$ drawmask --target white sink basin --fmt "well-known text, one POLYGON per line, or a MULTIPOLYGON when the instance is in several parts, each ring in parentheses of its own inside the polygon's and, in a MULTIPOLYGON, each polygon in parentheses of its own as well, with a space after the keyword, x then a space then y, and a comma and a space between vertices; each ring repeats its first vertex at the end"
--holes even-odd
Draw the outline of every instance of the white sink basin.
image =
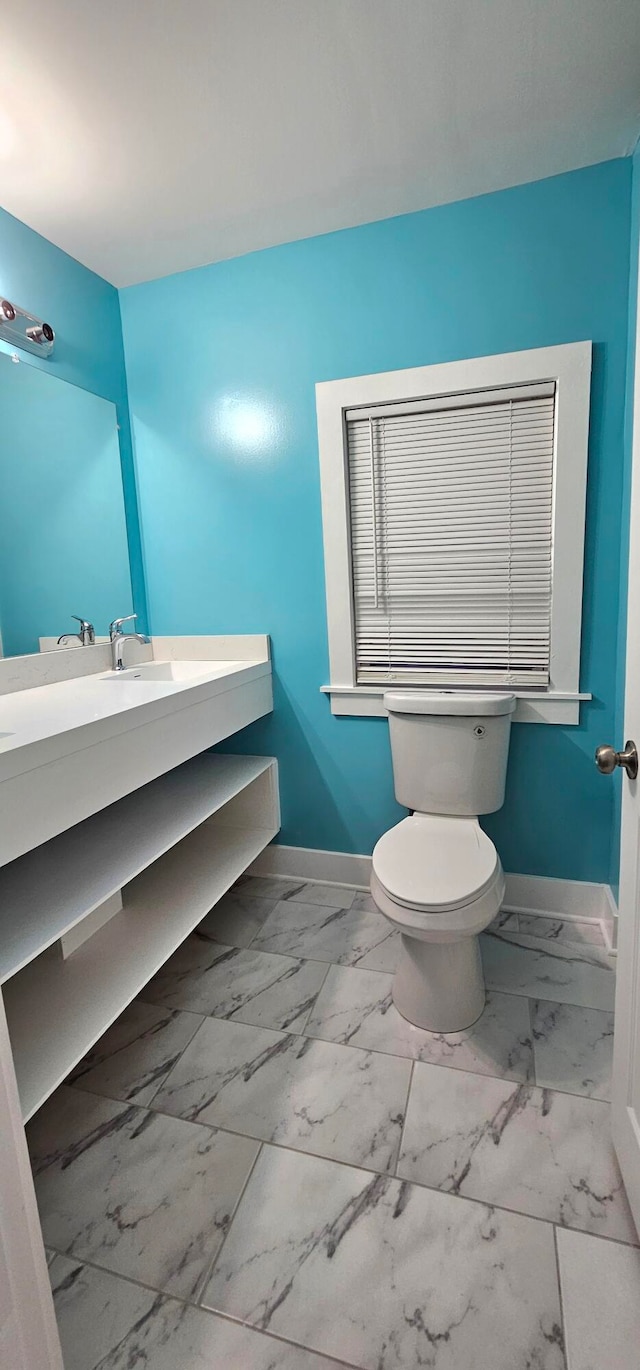
POLYGON ((100 679, 120 683, 127 683, 139 680, 145 682, 188 682, 203 677, 214 678, 225 673, 228 668, 227 664, 211 661, 154 661, 120 671, 113 671, 100 679))

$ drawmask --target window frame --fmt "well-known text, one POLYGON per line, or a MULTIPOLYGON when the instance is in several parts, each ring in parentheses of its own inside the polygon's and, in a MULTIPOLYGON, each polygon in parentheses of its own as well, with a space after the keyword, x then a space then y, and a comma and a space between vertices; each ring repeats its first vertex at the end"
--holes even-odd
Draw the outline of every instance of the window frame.
POLYGON ((336 715, 387 716, 381 699, 386 686, 356 685, 347 455, 345 414, 347 410, 544 382, 556 382, 553 501, 550 687, 538 690, 513 690, 518 700, 514 721, 578 724, 580 701, 592 697, 579 689, 580 655, 592 343, 584 341, 573 343, 316 383, 316 391, 330 672, 330 683, 320 688, 331 697, 331 710, 336 715))

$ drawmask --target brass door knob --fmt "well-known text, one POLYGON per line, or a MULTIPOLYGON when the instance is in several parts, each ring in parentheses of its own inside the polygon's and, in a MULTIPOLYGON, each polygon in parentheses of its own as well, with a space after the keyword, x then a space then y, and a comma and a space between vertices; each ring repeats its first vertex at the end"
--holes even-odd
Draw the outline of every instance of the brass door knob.
POLYGON ((599 746, 595 753, 595 763, 602 774, 611 774, 618 767, 623 767, 630 779, 636 779, 638 772, 638 753, 635 742, 631 740, 626 742, 624 750, 618 752, 611 746, 607 744, 599 746))

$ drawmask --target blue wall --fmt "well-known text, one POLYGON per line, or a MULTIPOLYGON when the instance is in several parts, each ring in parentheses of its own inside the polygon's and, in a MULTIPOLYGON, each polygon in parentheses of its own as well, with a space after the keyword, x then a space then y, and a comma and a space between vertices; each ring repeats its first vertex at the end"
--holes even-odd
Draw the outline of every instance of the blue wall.
POLYGON ((487 822, 508 870, 598 880, 609 878, 614 789, 595 773, 593 747, 614 734, 629 256, 631 162, 625 159, 483 197, 272 249, 122 291, 121 298, 128 380, 135 436, 151 624, 154 633, 271 632, 276 676, 276 712, 237 740, 248 750, 276 753, 281 763, 284 843, 368 853, 380 833, 401 815, 393 796, 387 726, 385 720, 335 719, 319 689, 328 676, 314 384, 319 380, 584 339, 595 340, 589 483, 582 686, 595 694, 578 728, 518 724, 513 731, 507 798, 503 811, 487 822))
MULTIPOLYGON (((56 332, 55 350, 50 360, 33 358, 34 365, 116 403, 120 430, 120 447, 127 511, 127 529, 135 605, 142 620, 147 621, 139 525, 118 292, 115 288, 9 214, 0 209, 0 295, 52 324, 56 332)), ((119 605, 114 605, 114 614, 119 613, 119 605)), ((9 350, 3 342, 0 349, 9 350)))

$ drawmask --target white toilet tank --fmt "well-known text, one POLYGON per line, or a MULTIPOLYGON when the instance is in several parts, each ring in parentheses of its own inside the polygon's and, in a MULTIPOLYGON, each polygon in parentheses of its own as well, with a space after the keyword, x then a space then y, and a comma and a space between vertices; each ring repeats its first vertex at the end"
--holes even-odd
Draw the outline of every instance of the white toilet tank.
POLYGON ((404 690, 395 690, 384 693, 384 707, 388 709, 395 795, 399 802, 411 810, 423 813, 475 816, 499 810, 504 800, 511 720, 516 701, 513 694, 404 690))

